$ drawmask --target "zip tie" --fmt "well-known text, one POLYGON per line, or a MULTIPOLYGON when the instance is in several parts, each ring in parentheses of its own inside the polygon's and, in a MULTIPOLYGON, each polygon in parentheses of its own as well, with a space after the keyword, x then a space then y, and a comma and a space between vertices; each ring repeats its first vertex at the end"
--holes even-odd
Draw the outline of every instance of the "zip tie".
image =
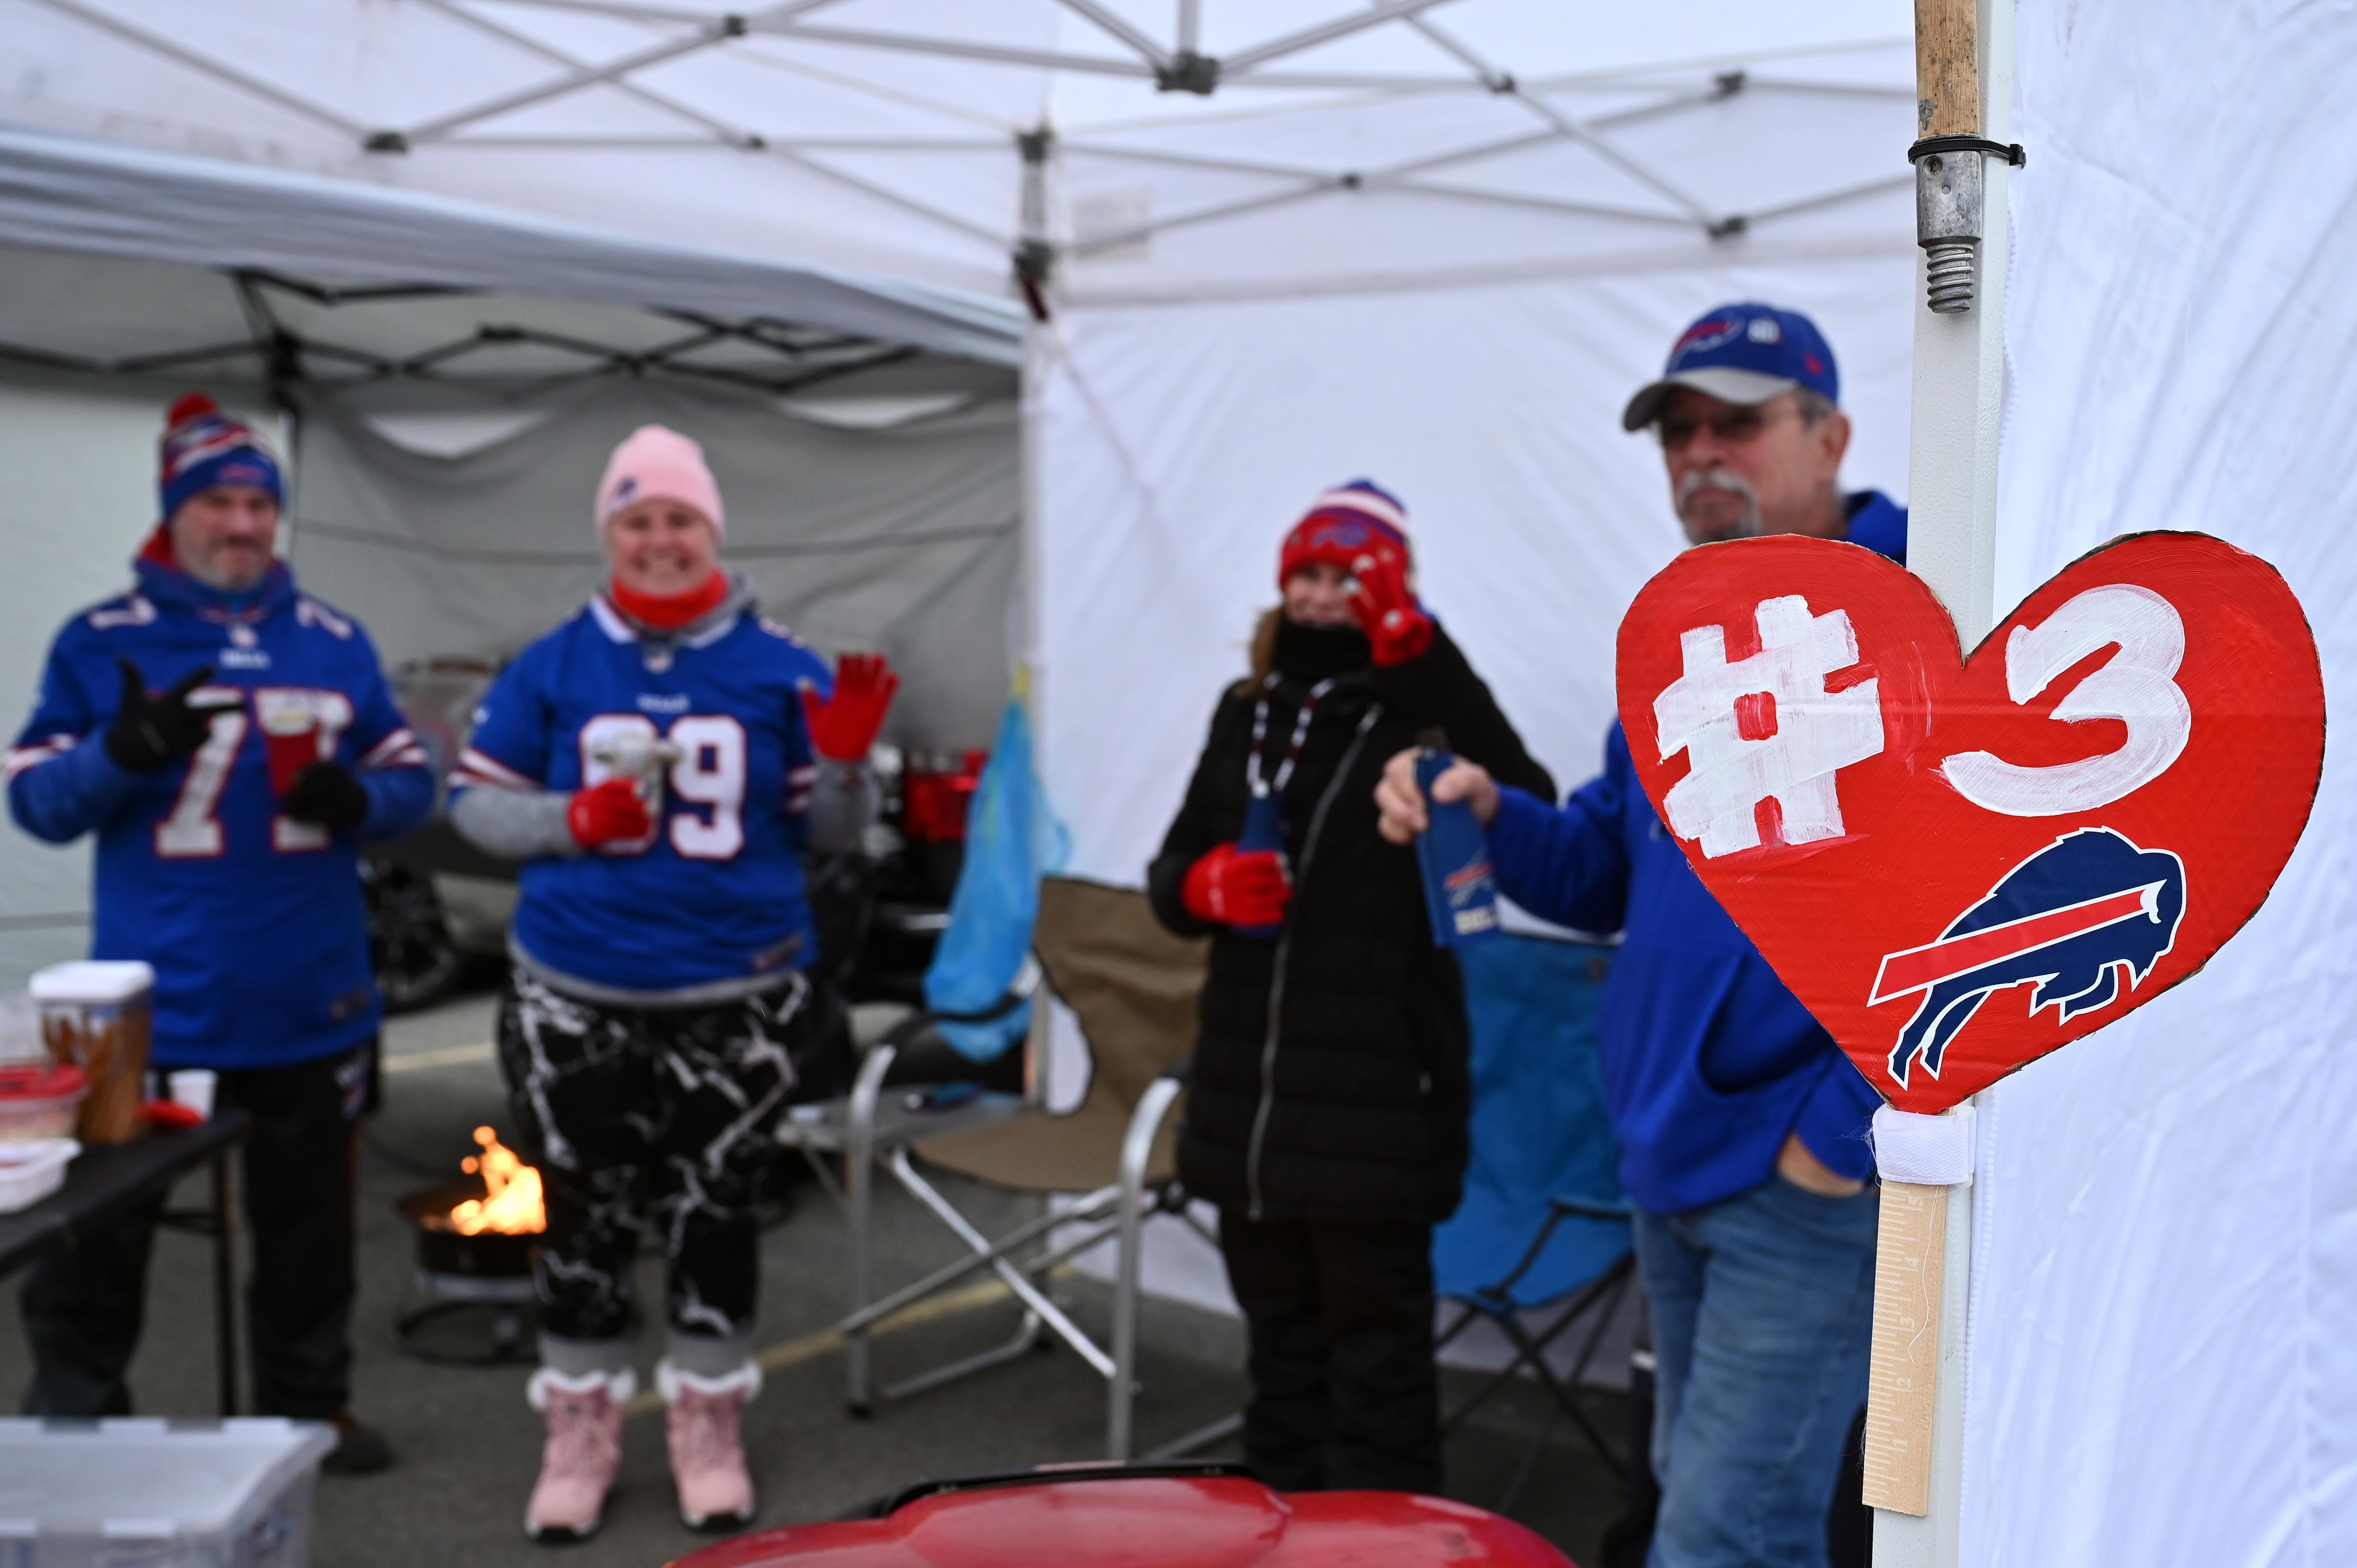
POLYGON ((1974 134, 1948 134, 1920 139, 1911 145, 1907 156, 1910 164, 1926 156, 1956 152, 1979 152, 2000 156, 2013 167, 2026 166, 2026 152, 2021 143, 2005 144, 1974 134))

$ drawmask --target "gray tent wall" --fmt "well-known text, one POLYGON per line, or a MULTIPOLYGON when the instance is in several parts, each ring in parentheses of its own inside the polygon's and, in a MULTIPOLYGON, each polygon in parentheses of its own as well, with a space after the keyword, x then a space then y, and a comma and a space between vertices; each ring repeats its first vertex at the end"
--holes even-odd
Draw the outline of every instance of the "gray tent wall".
POLYGON ((905 681, 886 738, 928 749, 987 746, 1007 692, 1010 612, 1019 564, 1017 417, 1012 395, 983 400, 953 413, 880 430, 838 429, 794 416, 766 397, 675 382, 597 381, 572 385, 533 400, 543 420, 492 445, 453 457, 428 456, 387 440, 347 393, 307 401, 301 409, 290 559, 306 587, 361 618, 388 663, 440 656, 507 657, 580 606, 602 577, 590 499, 611 446, 641 423, 666 424, 703 442, 727 510, 726 559, 751 576, 765 611, 828 654, 872 649, 888 653, 905 681))

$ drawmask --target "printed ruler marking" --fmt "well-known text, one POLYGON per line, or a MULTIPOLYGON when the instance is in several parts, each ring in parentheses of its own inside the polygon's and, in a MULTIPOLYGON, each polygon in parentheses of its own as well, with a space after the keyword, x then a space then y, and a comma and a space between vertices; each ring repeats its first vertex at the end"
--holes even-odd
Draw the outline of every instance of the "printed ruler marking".
POLYGON ((1881 1190, 1867 1413, 1864 1432, 1864 1501, 1869 1506, 1920 1517, 1927 1513, 1948 1199, 1947 1187, 1885 1182, 1881 1190))

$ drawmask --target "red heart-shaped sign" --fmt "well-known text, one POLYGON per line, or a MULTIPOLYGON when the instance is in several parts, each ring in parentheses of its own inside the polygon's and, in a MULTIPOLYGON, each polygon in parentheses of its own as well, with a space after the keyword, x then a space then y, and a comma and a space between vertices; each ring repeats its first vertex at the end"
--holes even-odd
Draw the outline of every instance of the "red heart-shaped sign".
POLYGON ((1645 585, 1621 624, 1618 653, 1619 709, 1644 789, 1706 884, 1877 1090, 1901 1110, 1934 1112, 2120 1015, 2197 971, 2257 909, 2300 836, 2319 780, 2325 725, 2319 660, 2302 610, 2278 573, 2258 558, 2201 533, 2147 533, 2121 540, 2074 563, 2031 595, 1964 660, 1948 615, 1923 582, 1881 556, 1845 542, 1781 536, 1689 550, 1645 585))

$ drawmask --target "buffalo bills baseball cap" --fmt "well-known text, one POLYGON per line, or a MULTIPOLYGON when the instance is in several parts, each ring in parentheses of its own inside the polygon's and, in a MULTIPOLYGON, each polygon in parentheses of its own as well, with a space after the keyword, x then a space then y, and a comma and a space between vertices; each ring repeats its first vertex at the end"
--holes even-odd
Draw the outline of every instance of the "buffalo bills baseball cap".
POLYGON ((1838 378, 1833 353, 1816 326, 1805 315, 1757 302, 1727 304, 1705 314, 1686 328, 1673 347, 1662 377, 1637 392, 1623 411, 1623 429, 1634 432, 1654 424, 1665 395, 1674 387, 1686 386, 1730 403, 1755 404, 1795 388, 1806 388, 1838 404, 1838 378))

